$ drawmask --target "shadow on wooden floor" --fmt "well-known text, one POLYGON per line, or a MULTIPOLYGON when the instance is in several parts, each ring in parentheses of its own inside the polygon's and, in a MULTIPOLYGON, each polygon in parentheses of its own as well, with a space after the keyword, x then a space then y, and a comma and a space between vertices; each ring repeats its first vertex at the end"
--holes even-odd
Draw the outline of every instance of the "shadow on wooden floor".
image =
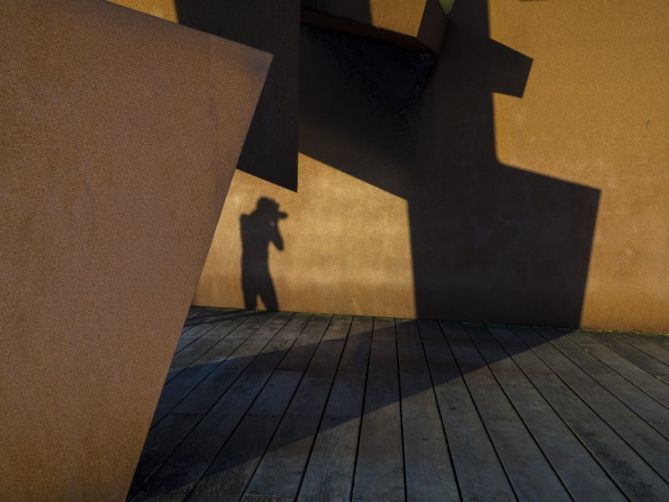
POLYGON ((513 499, 589 500, 593 498, 661 500, 669 491, 669 441, 669 346, 666 338, 552 329, 377 318, 202 309, 189 319, 180 341, 130 493, 130 499, 263 500, 402 500, 513 499))

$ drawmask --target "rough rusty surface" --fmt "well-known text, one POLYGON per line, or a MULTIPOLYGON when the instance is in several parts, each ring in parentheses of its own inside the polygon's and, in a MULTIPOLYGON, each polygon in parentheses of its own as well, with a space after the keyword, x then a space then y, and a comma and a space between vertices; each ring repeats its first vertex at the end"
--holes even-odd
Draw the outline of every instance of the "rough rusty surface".
POLYGON ((300 5, 300 0, 283 0, 279 2, 263 0, 200 0, 196 2, 189 0, 107 0, 114 3, 195 29, 236 41, 273 54, 273 61, 246 139, 237 168, 252 175, 291 190, 297 190, 298 122, 298 77, 300 5))
POLYGON ((0 350, 0 450, 0 492, 2 500, 119 500, 125 497, 178 336, 191 299, 270 61, 269 54, 104 3, 79 0, 44 2, 21 0, 7 4, 0 22, 0 58, 3 62, 0 105, 2 157, 0 161, 0 319, 3 335, 0 350))

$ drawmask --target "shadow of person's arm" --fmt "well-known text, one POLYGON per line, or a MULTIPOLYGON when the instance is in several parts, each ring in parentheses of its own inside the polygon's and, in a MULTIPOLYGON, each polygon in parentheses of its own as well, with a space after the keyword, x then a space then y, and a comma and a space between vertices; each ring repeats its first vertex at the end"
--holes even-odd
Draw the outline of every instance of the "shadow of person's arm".
POLYGON ((275 221, 271 221, 270 226, 271 227, 270 240, 279 251, 284 251, 284 242, 278 227, 278 220, 273 220, 275 221))

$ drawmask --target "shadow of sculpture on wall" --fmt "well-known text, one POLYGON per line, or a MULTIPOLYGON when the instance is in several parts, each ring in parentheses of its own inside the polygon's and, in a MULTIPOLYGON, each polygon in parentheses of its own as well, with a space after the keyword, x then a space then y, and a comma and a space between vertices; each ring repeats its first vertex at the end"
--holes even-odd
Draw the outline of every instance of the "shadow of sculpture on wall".
POLYGON ((522 98, 533 60, 489 38, 487 0, 456 1, 439 58, 356 37, 307 27, 302 28, 300 92, 300 151, 329 165, 408 201, 413 267, 416 317, 579 326, 599 196, 597 189, 533 173, 499 162, 496 155, 493 92, 522 98))
POLYGON ((288 189, 297 191, 298 97, 299 17, 300 0, 269 1, 265 0, 173 0, 180 24, 272 53, 273 60, 237 166, 241 170, 288 189), (278 122, 282 127, 275 127, 278 122))
POLYGON ((258 297, 268 311, 276 311, 279 307, 276 293, 269 268, 269 248, 271 243, 281 252, 284 248, 284 243, 278 226, 279 220, 288 218, 288 214, 279 210, 279 205, 275 200, 265 197, 259 197, 255 210, 249 214, 240 215, 240 222, 242 249, 241 272, 243 296, 246 309, 256 310, 258 297))

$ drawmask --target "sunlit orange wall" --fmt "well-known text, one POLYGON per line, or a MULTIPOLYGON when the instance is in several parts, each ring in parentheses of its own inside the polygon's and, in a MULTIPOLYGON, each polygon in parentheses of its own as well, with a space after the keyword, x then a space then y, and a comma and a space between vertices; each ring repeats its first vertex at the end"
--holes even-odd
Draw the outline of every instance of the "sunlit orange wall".
POLYGON ((177 14, 174 0, 110 0, 111 2, 167 20, 175 22, 177 21, 177 14))
POLYGON ((533 58, 534 62, 525 94, 521 100, 499 95, 495 99, 496 147, 500 161, 535 172, 599 188, 601 193, 582 318, 584 326, 669 330, 669 2, 662 0, 617 1, 605 0, 570 0, 531 2, 504 0, 490 2, 491 34, 495 39, 533 58))
MULTIPOLYGON (((490 37, 534 59, 523 98, 495 95, 494 104, 497 155, 501 162, 526 170, 600 189, 601 193, 581 321, 583 326, 603 328, 669 330, 669 98, 669 3, 659 0, 625 2, 564 0, 541 2, 489 1, 490 37)), ((300 157, 299 193, 289 193, 237 172, 194 302, 206 305, 242 306, 239 274, 238 215, 251 210, 258 195, 269 195, 286 204, 291 216, 283 225, 286 251, 271 254, 271 268, 282 309, 404 316, 414 315, 412 273, 407 218, 396 218, 389 227, 377 223, 391 211, 401 211, 401 201, 381 191, 367 190, 347 176, 321 176, 330 169, 304 156, 300 157), (341 215, 341 207, 352 208, 348 223, 341 215), (312 210, 315 199, 323 204, 320 213, 312 210), (348 194, 348 204, 341 205, 341 195, 348 194), (350 225, 350 232, 341 231, 342 225, 350 225)))
POLYGON ((313 312, 350 312, 378 315, 414 316, 413 278, 409 226, 406 201, 307 156, 299 155, 299 190, 294 192, 263 181, 240 171, 235 174, 196 293, 194 304, 205 305, 243 307, 240 272, 241 262, 240 215, 252 213, 260 196, 269 197, 280 203, 280 210, 288 212, 288 218, 278 223, 285 242, 285 249, 282 253, 270 245, 270 269, 276 290, 280 309, 313 312))
POLYGON ((0 17, 0 88, 1 141, 0 176, 0 322, 2 334, 0 376, 0 501, 118 501, 126 498, 190 302, 271 61, 268 54, 101 2, 85 0, 60 0, 56 2, 12 2, 0 17))
MULTIPOLYGON (((590 0, 529 1, 492 0, 487 3, 491 38, 533 59, 523 98, 497 94, 493 98, 495 149, 499 163, 601 191, 580 320, 586 327, 651 330, 669 330, 669 98, 669 2, 662 0, 590 0)), ((270 250, 270 266, 281 309, 400 316, 416 315, 408 208, 402 198, 337 171, 336 167, 303 154, 299 159, 299 190, 292 192, 237 171, 193 302, 202 305, 241 307, 239 215, 251 212, 259 196, 273 197, 290 216, 279 224, 286 244, 284 252, 270 250)), ((490 321, 503 320, 482 301, 466 310, 467 317, 490 321)), ((525 320, 559 324, 562 318, 531 312, 525 320)))

